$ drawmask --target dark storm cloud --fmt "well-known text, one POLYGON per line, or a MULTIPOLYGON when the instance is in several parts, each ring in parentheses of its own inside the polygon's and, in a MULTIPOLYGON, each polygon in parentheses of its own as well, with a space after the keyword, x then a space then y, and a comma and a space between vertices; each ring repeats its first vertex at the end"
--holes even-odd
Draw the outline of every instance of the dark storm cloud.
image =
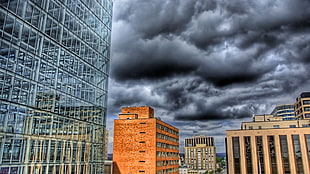
MULTIPOLYGON (((256 2, 236 1, 236 4, 224 1, 220 3, 215 3, 215 1, 177 1, 146 1, 120 1, 120 5, 124 11, 116 15, 116 22, 126 21, 127 27, 132 30, 129 34, 121 28, 117 29, 123 32, 124 36, 119 38, 116 42, 120 45, 121 51, 116 48, 116 52, 123 52, 122 56, 115 57, 112 73, 117 80, 125 80, 146 79, 153 80, 191 73, 200 76, 204 79, 218 86, 224 86, 236 83, 251 82, 256 80, 274 68, 268 65, 265 70, 260 64, 258 69, 252 59, 260 59, 272 49, 275 49, 285 41, 282 37, 278 35, 282 31, 290 34, 285 27, 294 28, 295 23, 299 25, 309 17, 309 8, 305 5, 310 4, 306 1, 297 1, 293 3, 289 1, 283 1, 267 2, 269 1, 256 2), (224 51, 227 42, 230 42, 239 49, 239 54, 232 55, 228 54, 225 67, 220 63, 214 64, 209 56, 211 54, 220 51, 224 51), (122 41, 126 34, 133 39, 129 41, 122 41), (239 72, 233 67, 229 69, 229 65, 241 67, 239 72), (242 57, 238 60, 229 58, 228 56, 242 57), (252 49, 256 49, 249 53, 244 53, 252 49), (195 52, 188 50, 196 48, 195 52), (248 54, 245 59, 243 54, 248 54), (219 69, 224 69, 222 74, 219 69), (273 10, 273 13, 265 9, 273 10), (218 49, 223 46, 223 50, 218 49), (219 75, 215 76, 212 72, 219 75)), ((301 60, 309 60, 305 58, 301 60)))
POLYGON ((179 33, 186 29, 186 25, 190 22, 191 18, 197 14, 201 13, 202 11, 215 9, 217 4, 213 1, 206 1, 202 0, 190 1, 189 0, 183 1, 176 0, 168 1, 164 0, 150 1, 133 0, 131 1, 119 1, 119 5, 117 2, 115 8, 119 8, 118 13, 114 16, 115 20, 124 20, 132 24, 133 28, 144 38, 152 38, 159 35, 173 33, 171 34, 179 33))
POLYGON ((155 108, 155 113, 166 121, 177 121, 180 127, 185 130, 184 137, 193 134, 203 134, 213 126, 202 127, 198 125, 205 121, 216 122, 220 120, 228 124, 214 127, 214 136, 221 136, 222 129, 234 129, 236 125, 240 126, 239 122, 232 123, 227 120, 245 120, 255 114, 265 114, 271 111, 276 104, 294 103, 294 99, 301 91, 309 91, 310 35, 310 0, 264 0, 256 1, 234 0, 173 0, 169 1, 161 0, 114 0, 111 60, 111 78, 109 88, 109 113, 115 115, 124 106, 150 105, 155 108), (185 122, 195 127, 195 133, 182 126, 185 122))

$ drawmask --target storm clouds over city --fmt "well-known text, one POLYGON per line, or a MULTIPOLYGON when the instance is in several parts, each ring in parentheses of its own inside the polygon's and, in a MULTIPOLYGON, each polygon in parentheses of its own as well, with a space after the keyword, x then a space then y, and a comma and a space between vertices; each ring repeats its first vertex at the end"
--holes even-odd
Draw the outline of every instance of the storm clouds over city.
POLYGON ((310 0, 262 0, 256 1, 234 0, 148 0, 114 0, 114 6, 109 91, 107 128, 113 131, 113 121, 124 106, 150 106, 154 108, 156 116, 180 129, 180 142, 182 147, 184 138, 202 134, 214 137, 218 152, 224 152, 224 144, 225 130, 234 129, 239 129, 242 121, 250 121, 253 114, 261 114, 270 113, 273 107, 280 104, 294 103, 295 99, 302 91, 309 91, 310 81, 310 0))

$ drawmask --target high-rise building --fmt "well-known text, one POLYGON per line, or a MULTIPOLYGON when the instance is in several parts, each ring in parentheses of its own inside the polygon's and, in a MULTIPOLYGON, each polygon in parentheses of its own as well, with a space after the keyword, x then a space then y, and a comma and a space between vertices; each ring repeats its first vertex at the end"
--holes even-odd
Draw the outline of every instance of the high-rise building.
POLYGON ((98 0, 94 1, 80 0, 8 0, 0 2, 0 132, 0 173, 20 174, 27 173, 103 173, 105 139, 104 137, 106 110, 108 71, 111 29, 112 7, 112 0, 98 0))
POLYGON ((120 114, 118 119, 114 120, 114 135, 113 158, 113 174, 131 174, 135 173, 160 174, 164 174, 169 173, 174 174, 178 174, 179 150, 179 140, 178 129, 154 117, 154 111, 151 107, 145 106, 139 107, 128 107, 122 108, 122 113, 120 114))
POLYGON ((308 113, 306 108, 310 107, 310 97, 309 93, 302 93, 295 104, 296 120, 284 120, 285 115, 280 116, 270 115, 255 115, 252 122, 246 122, 242 123, 241 130, 230 130, 226 132, 227 137, 226 142, 228 169, 228 174, 251 174, 262 173, 271 174, 275 173, 294 174, 310 173, 310 123, 306 115, 308 113))
POLYGON ((207 171, 215 171, 216 169, 216 149, 214 145, 214 141, 213 137, 207 137, 203 135, 199 136, 195 136, 191 138, 186 138, 185 141, 184 155, 185 157, 185 165, 187 165, 190 169, 197 170, 199 174, 200 173, 202 172, 204 173, 207 171))
POLYGON ((297 119, 310 119, 310 92, 302 92, 296 99, 296 103, 294 104, 295 108, 295 114, 297 119))

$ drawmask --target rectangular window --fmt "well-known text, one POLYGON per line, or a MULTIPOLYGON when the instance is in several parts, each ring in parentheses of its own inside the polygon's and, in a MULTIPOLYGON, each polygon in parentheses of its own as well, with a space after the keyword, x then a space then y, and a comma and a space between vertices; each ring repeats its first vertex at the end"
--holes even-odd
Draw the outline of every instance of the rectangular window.
POLYGON ((273 125, 273 128, 279 128, 279 125, 273 125))
POLYGON ((147 132, 140 132, 140 134, 145 134, 147 132))
POLYGON ((144 163, 146 162, 144 161, 138 161, 144 163))
POLYGON ((140 124, 146 124, 146 122, 140 122, 140 124))
POLYGON ((276 153, 275 149, 276 147, 274 141, 274 136, 270 136, 266 137, 268 138, 269 154, 270 152, 269 158, 270 156, 271 169, 271 173, 274 174, 278 174, 277 167, 276 153))
POLYGON ((144 173, 146 171, 143 170, 139 170, 139 172, 144 173))
POLYGON ((303 169, 302 158, 301 150, 300 146, 299 135, 292 135, 293 144, 296 164, 296 169, 298 174, 300 173, 304 173, 303 169))
POLYGON ((139 153, 145 153, 145 151, 139 151, 139 153))
POLYGON ((308 156, 308 160, 310 160, 310 134, 305 134, 305 139, 307 148, 308 156))
POLYGON ((239 141, 239 137, 232 137, 233 147, 233 152, 234 164, 235 172, 236 174, 240 174, 240 150, 239 141))
POLYGON ((303 103, 305 105, 310 105, 310 100, 304 100, 303 103))
POLYGON ((296 128, 296 125, 291 125, 288 127, 292 128, 296 128))
POLYGON ((250 136, 246 136, 245 138, 244 136, 244 146, 246 157, 246 166, 247 174, 252 174, 252 160, 251 145, 251 138, 250 136))
POLYGON ((289 156, 288 151, 287 136, 285 135, 280 135, 280 142, 282 157, 282 159, 284 170, 283 172, 286 173, 290 173, 290 169, 289 156))
POLYGON ((138 143, 145 143, 145 141, 141 141, 138 143))
POLYGON ((310 111, 310 107, 304 107, 304 111, 310 111))
POLYGON ((305 124, 303 124, 302 127, 309 127, 309 125, 305 124))
POLYGON ((257 167, 258 165, 258 171, 259 169, 258 173, 265 173, 264 168, 264 155, 263 151, 264 153, 263 145, 262 136, 256 136, 256 144, 257 150, 258 162, 257 167))

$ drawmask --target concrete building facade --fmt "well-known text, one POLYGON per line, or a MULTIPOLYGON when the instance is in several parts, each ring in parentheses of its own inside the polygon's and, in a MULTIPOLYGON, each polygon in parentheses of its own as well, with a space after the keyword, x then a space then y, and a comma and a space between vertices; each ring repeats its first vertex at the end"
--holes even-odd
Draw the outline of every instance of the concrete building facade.
POLYGON ((139 107, 128 107, 122 108, 122 113, 120 114, 118 119, 114 120, 114 134, 113 157, 113 174, 130 174, 134 173, 157 174, 164 174, 168 173, 174 174, 178 174, 179 150, 179 133, 178 129, 154 117, 154 111, 151 107, 145 106, 139 107))
POLYGON ((310 127, 310 120, 302 119, 304 120, 283 120, 283 118, 281 117, 276 117, 272 115, 257 115, 253 116, 253 121, 251 122, 244 122, 241 124, 241 128, 242 130, 261 129, 265 129, 282 128, 286 128, 305 127, 310 127))
MULTIPOLYGON (((226 147, 228 167, 228 174, 255 174, 259 173, 270 174, 301 174, 310 173, 310 121, 308 116, 310 116, 310 92, 301 93, 294 105, 295 118, 287 120, 283 119, 288 116, 275 114, 271 115, 255 115, 252 122, 244 122, 241 126, 241 130, 230 130, 226 132, 226 147)), ((284 104, 280 110, 288 112, 279 112, 282 113, 291 113, 291 105, 288 109, 284 104)))
POLYGON ((209 171, 215 171, 216 169, 216 149, 214 145, 214 141, 213 137, 199 136, 193 136, 195 137, 185 139, 184 155, 185 159, 185 165, 187 165, 190 169, 199 171, 199 173, 209 171))
POLYGON ((272 174, 301 174, 310 173, 309 165, 310 163, 310 127, 304 128, 286 128, 272 129, 250 130, 233 130, 227 131, 227 139, 226 139, 228 170, 228 174, 255 174, 259 173, 272 174))

